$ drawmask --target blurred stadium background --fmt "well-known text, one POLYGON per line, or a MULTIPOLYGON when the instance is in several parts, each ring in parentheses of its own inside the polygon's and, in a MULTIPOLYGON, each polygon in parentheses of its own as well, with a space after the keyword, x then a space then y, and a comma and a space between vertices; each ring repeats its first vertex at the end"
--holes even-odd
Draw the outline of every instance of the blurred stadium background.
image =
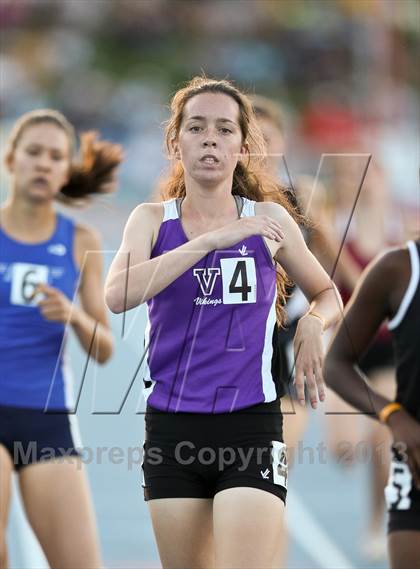
MULTIPOLYGON (((168 116, 168 99, 178 86, 196 74, 230 78, 248 92, 270 96, 282 105, 286 120, 287 162, 291 174, 317 175, 321 154, 371 153, 375 162, 381 165, 392 202, 391 214, 399 219, 398 241, 412 237, 420 230, 419 165, 419 75, 418 71, 420 3, 415 0, 227 0, 211 1, 154 0, 1 1, 0 133, 2 153, 10 127, 20 114, 36 107, 52 107, 63 111, 79 130, 95 128, 111 139, 124 145, 126 157, 117 194, 94 202, 85 211, 71 213, 102 231, 107 265, 118 245, 129 210, 149 197, 167 166, 163 151, 163 122, 168 116)), ((141 496, 139 464, 130 468, 129 460, 139 461, 134 449, 143 443, 141 384, 137 379, 120 414, 118 410, 141 358, 144 307, 127 315, 122 338, 122 317, 111 318, 118 344, 113 360, 103 369, 89 362, 78 411, 84 445, 96 451, 100 447, 122 447, 125 456, 121 464, 113 464, 108 454, 86 459, 107 568, 160 567, 146 507, 141 496)), ((385 560, 372 565, 361 556, 359 545, 366 530, 366 468, 361 464, 350 470, 304 451, 290 475, 289 525, 292 537, 287 568, 386 567, 385 560)), ((44 566, 15 496, 9 532, 12 566, 21 569, 44 566)), ((323 439, 322 412, 312 414, 303 444, 314 449, 323 439)), ((71 344, 76 391, 82 382, 85 360, 73 340, 71 344)), ((318 171, 333 205, 339 194, 325 166, 318 171)), ((0 182, 2 202, 7 194, 7 178, 2 167, 0 182)), ((383 220, 391 226, 396 222, 392 217, 383 220)))

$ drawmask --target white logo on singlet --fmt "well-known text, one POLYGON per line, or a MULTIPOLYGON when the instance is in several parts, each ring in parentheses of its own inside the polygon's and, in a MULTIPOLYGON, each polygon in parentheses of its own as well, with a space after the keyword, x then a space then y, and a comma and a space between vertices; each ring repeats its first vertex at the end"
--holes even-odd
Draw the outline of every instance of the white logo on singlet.
POLYGON ((196 297, 193 302, 198 306, 217 306, 217 305, 222 303, 222 301, 220 298, 214 299, 204 298, 200 297, 196 297))
POLYGON ((244 256, 248 255, 247 248, 246 244, 245 246, 244 244, 239 250, 238 248, 238 252, 243 256, 244 256))
POLYGON ((48 247, 47 250, 50 254, 61 256, 65 255, 67 251, 66 245, 59 243, 56 244, 53 244, 48 247))
POLYGON ((194 269, 193 272, 194 276, 196 277, 200 285, 201 290, 204 296, 209 296, 212 294, 215 284, 217 278, 220 274, 220 268, 200 268, 198 269, 194 269))

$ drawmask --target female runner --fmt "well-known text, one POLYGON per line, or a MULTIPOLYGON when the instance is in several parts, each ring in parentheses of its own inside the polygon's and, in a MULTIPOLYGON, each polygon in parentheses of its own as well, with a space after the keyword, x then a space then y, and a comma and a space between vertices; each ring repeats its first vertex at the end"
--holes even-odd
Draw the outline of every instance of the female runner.
MULTIPOLYGON (((330 223, 327 201, 326 189, 319 181, 307 176, 294 177, 294 183, 290 177, 284 153, 285 147, 285 135, 282 111, 276 102, 261 96, 252 96, 253 108, 265 141, 268 155, 267 164, 273 176, 278 178, 282 169, 286 169, 286 175, 291 186, 287 193, 289 200, 298 211, 303 213, 299 224, 308 247, 326 270, 331 270, 334 265, 339 246, 338 242, 328 229, 330 223)), ((307 300, 298 287, 291 286, 287 288, 287 301, 285 305, 285 318, 282 326, 279 330, 279 348, 281 360, 281 377, 286 386, 286 394, 281 400, 281 409, 285 418, 283 427, 284 439, 288 449, 289 467, 293 465, 309 419, 307 407, 296 405, 296 393, 291 381, 294 374, 293 340, 299 320, 308 310, 307 300)), ((353 276, 354 271, 345 252, 340 256, 335 275, 340 278, 347 277, 349 273, 353 276)), ((279 545, 280 557, 277 565, 283 568, 286 557, 287 543, 287 533, 284 529, 282 537, 283 544, 279 545)), ((328 344, 328 333, 324 338, 324 345, 328 344)))
POLYGON ((147 355, 144 379, 147 404, 144 470, 144 494, 149 506, 162 564, 166 568, 248 567, 257 569, 273 567, 280 538, 287 481, 287 467, 278 398, 280 390, 273 355, 273 340, 276 335, 276 309, 282 300, 284 287, 277 291, 275 261, 281 265, 306 294, 312 308, 299 322, 295 342, 297 357, 296 383, 299 401, 304 402, 304 375, 313 408, 325 397, 322 373, 322 331, 338 319, 341 305, 333 284, 306 246, 296 222, 288 212, 287 198, 280 198, 276 182, 262 173, 264 146, 249 99, 229 82, 197 77, 174 95, 167 133, 168 148, 175 161, 162 203, 145 203, 137 207, 128 220, 121 246, 112 264, 106 282, 106 302, 116 314, 148 302, 148 320, 145 336, 147 355))
MULTIPOLYGON (((332 411, 325 418, 329 447, 340 463, 349 466, 357 459, 356 450, 362 441, 368 448, 370 458, 368 462, 368 510, 367 527, 363 529, 363 540, 361 544, 361 550, 364 557, 374 561, 386 557, 386 541, 383 534, 384 515, 387 511, 384 499, 384 488, 387 482, 390 460, 388 450, 391 443, 387 429, 379 423, 370 421, 362 416, 354 416, 350 407, 333 393, 328 399, 327 412, 332 411)), ((341 293, 345 305, 348 301, 364 269, 375 256, 387 246, 402 242, 398 207, 392 207, 388 193, 385 173, 376 160, 372 161, 369 166, 340 257, 344 254, 351 259, 354 266, 356 279, 349 279, 339 274, 336 281, 341 293)), ((375 390, 387 398, 392 398, 395 375, 391 334, 385 325, 379 328, 377 336, 363 355, 358 366, 374 385, 375 390)), ((355 184, 366 158, 336 159, 336 171, 333 182, 337 199, 335 226, 339 233, 343 233, 345 224, 352 209, 355 195, 355 184)))
POLYGON ((81 136, 82 162, 77 164, 73 161, 76 139, 73 127, 59 112, 47 109, 29 112, 18 120, 10 137, 6 160, 12 183, 10 195, 1 209, 0 242, 0 358, 2 370, 0 387, 0 568, 7 568, 7 554, 5 538, 9 507, 12 470, 16 470, 26 514, 51 567, 70 568, 98 568, 101 564, 93 512, 86 479, 71 428, 75 416, 67 413, 72 407, 69 370, 63 350, 66 324, 71 326, 84 350, 101 363, 106 362, 112 353, 112 338, 107 321, 105 304, 101 292, 101 246, 97 235, 89 228, 76 224, 69 218, 56 211, 53 200, 59 199, 69 204, 93 194, 114 191, 114 171, 122 159, 121 148, 110 143, 98 141, 92 132, 81 136), (81 308, 72 303, 76 293, 80 296, 81 308), (62 460, 63 449, 67 456, 62 460))
MULTIPOLYGON (((292 205, 300 214, 300 226, 307 245, 326 270, 331 270, 334 264, 339 244, 333 235, 327 234, 327 228, 330 221, 327 208, 326 189, 319 181, 315 182, 314 178, 300 175, 294 184, 289 177, 289 183, 291 187, 287 189, 287 196, 292 205)), ((308 414, 305 407, 297 407, 292 403, 295 396, 294 388, 288 384, 294 373, 293 340, 299 320, 308 309, 307 301, 298 287, 291 285, 287 290, 287 301, 285 307, 285 318, 282 326, 279 330, 279 340, 282 364, 281 369, 283 381, 287 384, 286 394, 282 399, 282 413, 288 415, 284 425, 285 439, 289 452, 297 447, 298 443, 302 438, 308 421, 308 414)), ((273 176, 278 178, 281 170, 287 164, 284 159, 285 137, 282 111, 276 101, 257 95, 252 97, 253 108, 257 118, 259 127, 264 137, 268 156, 267 161, 268 169, 273 176)), ((337 267, 336 273, 339 278, 355 273, 345 251, 340 257, 337 267)), ((279 184, 279 192, 283 191, 279 184)))
POLYGON ((385 494, 389 514, 388 543, 391 567, 395 569, 420 569, 420 357, 418 348, 420 303, 420 240, 408 242, 407 247, 392 249, 370 264, 346 308, 344 321, 338 329, 327 356, 325 366, 327 383, 346 401, 355 408, 388 426, 393 442, 393 458, 385 494), (394 339, 395 359, 397 369, 396 396, 393 402, 371 387, 371 383, 365 381, 357 366, 360 359, 370 346, 385 319, 394 339))

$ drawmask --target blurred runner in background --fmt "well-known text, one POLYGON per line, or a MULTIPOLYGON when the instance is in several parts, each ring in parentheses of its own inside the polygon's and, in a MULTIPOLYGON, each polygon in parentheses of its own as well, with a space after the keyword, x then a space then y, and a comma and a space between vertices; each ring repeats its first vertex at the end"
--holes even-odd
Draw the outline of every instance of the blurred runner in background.
MULTIPOLYGON (((292 284, 286 288, 287 296, 285 307, 285 319, 283 326, 279 328, 278 335, 281 379, 285 386, 285 395, 280 402, 284 419, 284 439, 288 449, 289 466, 293 465, 298 443, 303 437, 308 420, 308 415, 306 407, 299 405, 297 399, 293 384, 294 374, 294 359, 293 340, 299 320, 309 308, 308 302, 300 289, 292 284)), ((287 178, 288 170, 285 166, 285 142, 284 119, 282 109, 278 103, 265 97, 257 95, 251 98, 255 114, 265 142, 267 155, 266 160, 267 169, 274 178, 279 180, 279 192, 283 191, 283 185, 287 188, 287 196, 293 207, 298 208, 298 201, 291 183, 287 178), (284 180, 280 178, 282 172, 284 180)), ((275 567, 283 567, 287 556, 287 526, 281 536, 281 545, 275 567)), ((302 215, 301 229, 307 244, 310 230, 302 215)))
POLYGON ((26 514, 51 567, 80 569, 101 567, 101 563, 93 510, 85 474, 77 448, 81 446, 73 407, 71 374, 65 353, 66 325, 73 329, 83 349, 101 364, 111 357, 113 342, 107 319, 101 279, 102 265, 100 239, 92 229, 78 224, 55 209, 56 199, 69 205, 85 202, 91 195, 112 192, 116 189, 115 172, 122 159, 120 146, 98 140, 95 133, 81 134, 81 161, 75 162, 76 136, 74 128, 61 113, 48 109, 28 112, 18 120, 10 136, 5 162, 12 179, 10 195, 1 208, 0 243, 0 357, 2 372, 0 379, 0 567, 8 567, 5 537, 10 499, 12 471, 16 471, 26 514), (81 300, 80 308, 72 303, 77 294, 81 300))
MULTIPOLYGON (((362 553, 369 559, 378 560, 386 556, 386 543, 383 533, 383 526, 385 506, 383 494, 389 470, 389 435, 386 428, 379 423, 368 422, 365 417, 354 415, 354 410, 332 393, 326 405, 327 412, 332 410, 332 414, 325 417, 329 447, 341 464, 351 464, 356 458, 356 449, 363 445, 369 457, 369 513, 368 525, 362 545, 362 553)), ((401 226, 398 208, 392 206, 387 189, 387 183, 384 172, 375 159, 370 162, 344 245, 343 253, 351 258, 353 269, 352 274, 339 274, 335 280, 341 291, 344 303, 347 303, 358 279, 369 262, 388 244, 397 243, 401 235, 401 226)), ((335 169, 331 184, 335 197, 335 220, 332 225, 337 233, 337 243, 345 232, 357 194, 357 187, 368 155, 339 158, 335 159, 335 169)), ((382 325, 371 344, 361 356, 359 363, 360 368, 381 394, 389 398, 393 398, 394 380, 395 376, 391 333, 382 325)))
MULTIPOLYGON (((326 269, 332 270, 339 244, 334 233, 328 230, 331 225, 331 212, 328 206, 326 189, 320 181, 308 176, 291 176, 287 162, 283 111, 278 103, 266 97, 257 95, 252 97, 253 107, 266 144, 267 152, 266 165, 271 175, 279 180, 279 192, 284 183, 287 188, 287 195, 290 202, 302 215, 301 230, 308 247, 326 269)), ((287 287, 287 301, 285 307, 285 321, 278 334, 281 360, 281 378, 286 386, 286 395, 282 399, 281 404, 284 417, 284 435, 289 454, 289 465, 292 465, 297 454, 299 441, 303 440, 305 429, 309 418, 307 408, 297 405, 297 394, 293 384, 295 363, 294 359, 293 340, 299 320, 309 308, 308 302, 299 287, 292 285, 287 287)), ((344 278, 356 280, 357 270, 353 265, 352 260, 345 252, 339 260, 336 273, 344 278)), ((286 534, 284 532, 281 557, 278 566, 284 566, 286 555, 286 534)))

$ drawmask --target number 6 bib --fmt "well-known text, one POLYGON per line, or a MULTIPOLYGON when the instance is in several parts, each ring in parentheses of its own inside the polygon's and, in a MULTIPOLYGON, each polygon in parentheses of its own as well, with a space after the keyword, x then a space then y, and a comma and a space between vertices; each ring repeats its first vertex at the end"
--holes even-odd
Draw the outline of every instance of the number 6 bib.
POLYGON ((40 295, 34 295, 35 290, 38 285, 42 283, 48 283, 48 267, 44 265, 40 265, 23 263, 14 263, 12 267, 12 281, 10 302, 15 305, 36 306, 40 298, 40 295))

